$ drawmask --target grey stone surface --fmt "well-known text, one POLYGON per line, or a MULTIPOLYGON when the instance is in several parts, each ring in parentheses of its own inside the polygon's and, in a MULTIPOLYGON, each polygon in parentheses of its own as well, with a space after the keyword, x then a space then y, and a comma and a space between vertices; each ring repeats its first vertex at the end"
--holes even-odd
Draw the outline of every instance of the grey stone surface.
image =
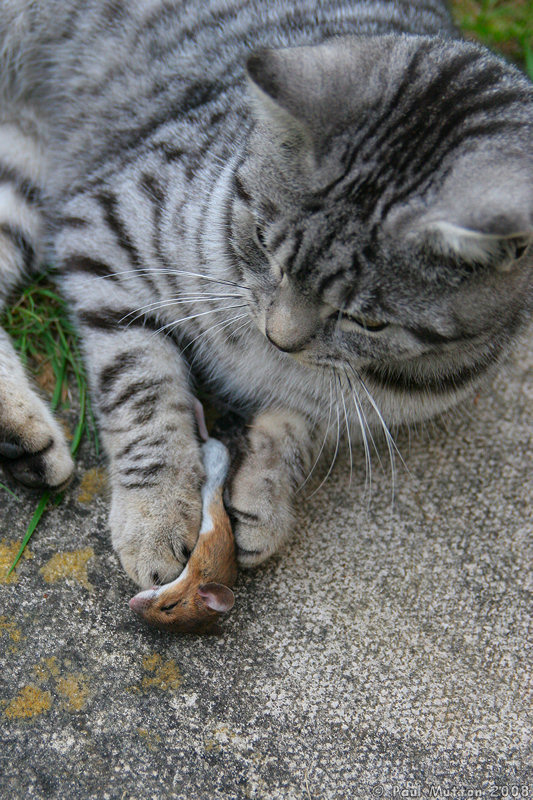
MULTIPOLYGON (((75 482, 62 505, 49 511, 30 544, 31 557, 22 561, 14 582, 0 586, 0 637, 2 655, 0 796, 20 798, 130 798, 316 800, 404 796, 443 797, 447 789, 465 790, 455 797, 533 797, 530 752, 530 713, 531 510, 533 497, 531 423, 533 384, 529 336, 485 392, 442 421, 397 436, 407 469, 399 465, 392 511, 390 468, 375 463, 371 504, 364 499, 364 454, 355 453, 352 483, 347 460, 337 466, 325 487, 308 500, 302 496, 296 536, 288 550, 254 572, 240 574, 236 606, 218 638, 171 637, 143 627, 126 606, 134 588, 122 572, 108 543, 106 495, 84 475, 97 461, 86 445, 75 482)), ((16 486, 19 501, 0 493, 0 534, 4 562, 22 536, 37 498, 16 486)))

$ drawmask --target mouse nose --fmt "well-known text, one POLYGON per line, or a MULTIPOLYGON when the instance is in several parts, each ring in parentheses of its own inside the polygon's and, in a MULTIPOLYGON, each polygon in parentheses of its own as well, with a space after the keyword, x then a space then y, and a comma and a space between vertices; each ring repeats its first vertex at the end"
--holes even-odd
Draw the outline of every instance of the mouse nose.
POLYGON ((318 319, 318 309, 314 303, 300 293, 289 281, 286 274, 279 286, 269 307, 266 314, 265 334, 267 339, 278 349, 284 352, 291 353, 303 350, 315 332, 318 319))
POLYGON ((129 607, 135 612, 139 614, 143 614, 152 602, 157 593, 153 588, 139 592, 129 600, 129 607))

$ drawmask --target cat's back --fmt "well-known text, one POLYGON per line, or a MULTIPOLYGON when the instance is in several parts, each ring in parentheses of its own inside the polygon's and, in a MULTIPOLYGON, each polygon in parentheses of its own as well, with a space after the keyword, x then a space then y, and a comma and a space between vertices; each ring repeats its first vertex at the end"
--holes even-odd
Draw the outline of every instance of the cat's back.
MULTIPOLYGON (((13 62, 23 66, 26 86, 35 102, 45 108, 52 96, 57 100, 66 98, 83 113, 98 106, 94 98, 100 98, 102 112, 113 104, 120 113, 135 98, 138 107, 179 101, 189 86, 216 79, 220 88, 234 86, 244 80, 244 63, 247 53, 255 49, 318 43, 334 36, 357 34, 411 33, 450 36, 455 32, 445 4, 442 0, 305 0, 202 0, 90 0, 50 0, 37 4, 27 0, 1 0, 0 36, 3 48, 14 52, 13 62)), ((53 111, 63 107, 59 101, 49 108, 53 111)))
MULTIPOLYGON (((50 0, 37 4, 24 0, 8 3, 0 2, 6 11, 4 31, 14 52, 21 41, 24 57, 15 60, 23 65, 24 83, 31 99, 53 128, 52 137, 63 164, 76 162, 82 174, 111 157, 119 144, 124 151, 149 137, 168 120, 174 125, 184 119, 200 131, 208 129, 223 116, 226 136, 234 136, 248 110, 245 64, 249 53, 260 48, 316 44, 332 37, 357 34, 409 33, 450 36, 455 34, 445 3, 440 0, 375 0, 268 0, 123 0, 50 0)), ((188 127, 186 137, 196 135, 188 127)))

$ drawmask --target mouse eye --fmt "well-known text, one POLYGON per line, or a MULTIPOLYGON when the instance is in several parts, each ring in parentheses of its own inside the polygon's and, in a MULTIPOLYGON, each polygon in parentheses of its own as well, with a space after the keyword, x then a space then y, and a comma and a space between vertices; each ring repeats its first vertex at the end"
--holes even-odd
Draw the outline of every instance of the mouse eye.
POLYGON ((174 608, 178 603, 178 601, 175 602, 166 606, 162 606, 160 609, 160 611, 165 612, 167 612, 174 608))

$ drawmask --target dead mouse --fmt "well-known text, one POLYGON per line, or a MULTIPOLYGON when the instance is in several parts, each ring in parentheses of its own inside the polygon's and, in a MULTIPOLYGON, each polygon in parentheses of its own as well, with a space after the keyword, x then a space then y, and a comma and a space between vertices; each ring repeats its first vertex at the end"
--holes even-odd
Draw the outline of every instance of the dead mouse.
POLYGON ((186 633, 191 632, 198 633, 207 632, 214 627, 219 615, 230 610, 234 603, 234 595, 230 587, 234 585, 237 574, 235 542, 230 522, 223 503, 223 490, 229 467, 229 452, 223 443, 208 436, 201 404, 197 402, 195 406, 199 432, 204 441, 202 448, 206 478, 202 491, 203 513, 201 527, 196 545, 184 570, 175 580, 167 584, 139 592, 129 602, 130 607, 148 623, 165 631, 186 633))

